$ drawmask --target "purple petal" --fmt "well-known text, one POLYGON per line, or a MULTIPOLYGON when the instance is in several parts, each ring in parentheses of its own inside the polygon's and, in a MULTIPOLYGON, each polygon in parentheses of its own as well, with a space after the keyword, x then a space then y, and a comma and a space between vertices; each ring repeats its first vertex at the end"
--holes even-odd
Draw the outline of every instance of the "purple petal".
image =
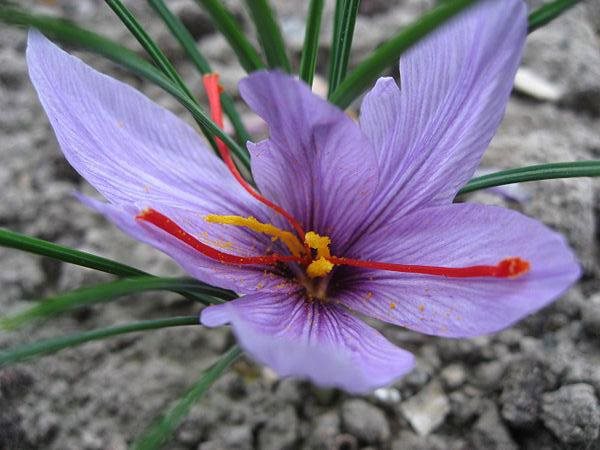
POLYGON ((208 307, 202 311, 201 322, 210 327, 231 323, 241 346, 258 361, 272 367, 279 375, 306 378, 321 386, 335 386, 354 393, 363 393, 387 384, 411 370, 414 364, 413 356, 408 352, 394 346, 379 333, 338 305, 307 301, 301 289, 283 289, 274 293, 257 293, 220 305, 208 307))
POLYGON ((377 183, 377 169, 375 156, 368 141, 359 128, 344 112, 313 94, 304 83, 282 73, 260 71, 253 74, 240 82, 240 92, 249 106, 269 124, 270 138, 256 145, 248 145, 252 155, 252 170, 256 181, 262 192, 289 211, 307 229, 331 236, 334 248, 341 249, 350 239, 357 225, 363 217, 377 183))
POLYGON ((27 57, 30 76, 53 127, 63 152, 75 169, 112 203, 125 204, 142 201, 148 205, 160 204, 191 209, 213 209, 244 212, 244 205, 257 203, 235 182, 225 166, 202 142, 196 131, 174 115, 129 86, 94 70, 78 59, 61 50, 36 31, 31 31, 29 35, 27 57))
POLYGON ((349 308, 372 317, 429 334, 454 337, 476 336, 497 331, 510 325, 555 300, 580 277, 580 268, 573 253, 561 235, 552 231, 541 223, 514 211, 496 207, 472 204, 455 204, 424 209, 385 226, 358 241, 348 257, 368 260, 420 265, 452 267, 464 267, 476 265, 494 265, 508 257, 521 257, 531 263, 531 272, 514 279, 482 278, 453 278, 361 269, 342 269, 348 272, 339 282, 345 289, 338 297, 349 308))
POLYGON ((479 3, 438 30, 410 50, 400 61, 402 92, 397 88, 391 79, 381 79, 364 100, 361 112, 361 126, 377 150, 380 172, 379 194, 371 211, 372 217, 379 220, 374 226, 391 217, 406 214, 419 207, 450 203, 459 189, 470 179, 503 116, 525 40, 527 24, 525 3, 521 0, 487 0, 479 3))
POLYGON ((86 202, 104 214, 127 233, 168 253, 191 274, 204 281, 241 292, 253 292, 257 285, 264 285, 262 268, 225 266, 207 258, 174 238, 150 225, 138 222, 134 218, 144 207, 151 207, 166 215, 201 240, 226 252, 242 255, 261 254, 274 245, 268 237, 234 227, 206 223, 203 216, 210 214, 253 216, 262 221, 270 221, 270 212, 246 193, 233 178, 223 163, 204 145, 195 131, 185 123, 132 88, 98 72, 61 50, 36 31, 29 34, 27 57, 31 79, 52 124, 63 152, 75 169, 112 203, 86 202))

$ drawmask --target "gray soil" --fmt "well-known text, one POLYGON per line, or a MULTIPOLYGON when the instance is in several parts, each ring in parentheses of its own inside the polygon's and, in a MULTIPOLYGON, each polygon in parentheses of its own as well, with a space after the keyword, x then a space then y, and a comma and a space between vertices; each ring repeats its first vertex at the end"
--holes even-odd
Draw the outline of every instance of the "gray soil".
MULTIPOLYGON (((192 410, 167 447, 171 449, 457 449, 600 449, 600 267, 598 259, 599 182, 584 178, 523 184, 520 189, 529 199, 519 203, 491 193, 477 193, 468 200, 498 204, 525 212, 565 234, 585 267, 584 278, 555 304, 496 335, 467 340, 453 340, 430 337, 393 327, 381 327, 388 338, 418 355, 417 369, 393 386, 359 398, 333 390, 320 390, 305 382, 279 379, 270 371, 244 359, 235 365, 192 410)), ((136 334, 90 344, 31 362, 0 370, 0 449, 123 449, 234 341, 227 329, 207 330, 199 326, 136 334)), ((1 26, 0 31, 0 226, 119 260, 164 276, 182 272, 161 253, 130 239, 71 197, 73 190, 92 191, 65 162, 27 76, 24 59, 25 37, 23 31, 1 26)), ((523 65, 534 77, 520 82, 508 106, 507 115, 484 160, 484 167, 505 168, 544 162, 600 158, 600 7, 589 1, 529 37, 523 65)), ((26 299, 38 298, 111 279, 106 275, 4 248, 0 253, 1 314, 31 305, 26 299)), ((125 322, 198 312, 199 306, 172 295, 155 293, 123 299, 56 318, 18 333, 0 334, 0 347, 125 322)), ((355 62, 432 3, 415 0, 363 0, 354 47, 355 62)), ((169 2, 185 21, 231 93, 243 74, 226 44, 191 0, 169 2)), ((123 43, 140 49, 100 0, 59 0, 34 4, 37 9, 74 18, 123 43)), ((129 2, 196 91, 201 91, 199 78, 168 33, 141 0, 129 2)), ((97 57, 81 53, 90 64, 143 90, 147 95, 188 119, 186 112, 166 94, 97 57)), ((297 63, 302 42, 304 2, 275 1, 297 63)), ((323 36, 330 37, 331 2, 327 3, 323 36)), ((240 19, 250 29, 241 2, 230 2, 240 19)), ((329 44, 323 43, 319 70, 324 73, 329 44)))

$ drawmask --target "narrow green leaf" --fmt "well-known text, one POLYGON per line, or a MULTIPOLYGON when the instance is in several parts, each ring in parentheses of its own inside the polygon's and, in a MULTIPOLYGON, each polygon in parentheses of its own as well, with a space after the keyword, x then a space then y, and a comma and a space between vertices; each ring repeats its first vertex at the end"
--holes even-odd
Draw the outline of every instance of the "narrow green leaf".
POLYGON ((170 61, 158 46, 146 32, 128 8, 119 0, 105 0, 105 2, 114 12, 146 51, 162 72, 184 92, 190 97, 194 99, 193 95, 170 61))
POLYGON ((136 53, 108 39, 90 31, 82 28, 66 20, 50 16, 32 14, 28 12, 0 5, 0 21, 12 25, 23 27, 33 27, 45 34, 48 38, 89 50, 105 57, 121 65, 136 74, 151 81, 156 82, 156 78, 165 77, 154 66, 144 59, 139 57, 136 53))
MULTIPOLYGON (((62 246, 40 239, 3 229, 0 229, 0 246, 5 247, 12 248, 48 257, 69 263, 101 271, 123 277, 142 276, 151 276, 148 273, 132 267, 112 260, 74 249, 62 246)), ((197 281, 198 286, 216 290, 213 295, 218 298, 229 300, 237 296, 232 292, 227 290, 215 288, 197 281)), ((205 296, 199 295, 191 291, 184 291, 176 290, 176 292, 191 300, 207 304, 205 296)))
MULTIPOLYGON (((166 5, 163 0, 148 0, 148 2, 162 19, 184 50, 192 62, 201 74, 205 74, 213 72, 208 62, 200 52, 193 37, 177 16, 172 13, 166 5)), ((235 107, 233 100, 226 92, 221 93, 221 99, 224 112, 228 115, 236 132, 238 142, 243 145, 250 140, 250 136, 245 127, 235 107)))
POLYGON ((556 0, 542 6, 531 13, 528 19, 528 32, 530 33, 550 22, 581 1, 582 0, 556 0))
POLYGON ((339 45, 335 45, 339 38, 343 13, 343 8, 345 0, 336 0, 334 12, 330 56, 329 54, 328 75, 328 80, 332 79, 333 75, 336 70, 335 66, 339 60, 337 53, 339 49, 339 45))
POLYGON ((198 325, 198 316, 183 316, 177 317, 143 321, 121 325, 64 336, 39 341, 9 349, 0 352, 0 367, 23 361, 38 356, 54 353, 66 348, 71 348, 91 341, 104 339, 123 334, 172 327, 191 325, 198 325))
POLYGON ((357 66, 344 80, 328 99, 339 107, 345 108, 365 90, 374 83, 375 79, 388 67, 396 62, 401 54, 429 33, 471 5, 478 0, 449 0, 443 2, 435 8, 421 16, 418 20, 404 28, 402 31, 375 50, 371 55, 357 66))
POLYGON ((0 318, 0 329, 14 329, 35 319, 46 318, 76 308, 112 300, 118 297, 141 292, 153 290, 181 291, 190 290, 199 295, 204 296, 207 303, 215 303, 219 302, 212 296, 217 295, 220 289, 201 285, 196 280, 185 278, 163 278, 148 276, 120 280, 84 288, 43 300, 39 302, 34 306, 22 312, 6 317, 0 318))
POLYGON ((322 14, 324 5, 324 0, 311 0, 308 13, 304 41, 300 66, 300 78, 306 82, 310 87, 312 85, 316 68, 322 14))
POLYGON ((282 34, 272 9, 267 0, 245 0, 251 17, 254 23, 258 38, 266 58, 269 67, 282 69, 288 72, 292 70, 286 53, 285 46, 282 34))
POLYGON ((244 34, 241 27, 231 14, 219 0, 196 0, 197 3, 201 4, 211 17, 216 26, 230 44, 233 50, 236 54, 241 65, 248 73, 265 67, 260 57, 255 49, 244 34))
POLYGON ((227 145, 235 157, 249 170, 250 160, 247 150, 239 145, 218 127, 206 114, 197 103, 150 63, 130 50, 102 36, 79 27, 67 21, 50 16, 36 15, 23 11, 0 6, 0 22, 23 27, 35 27, 51 39, 86 49, 103 56, 113 61, 136 74, 154 83, 170 94, 189 110, 193 117, 202 124, 212 135, 220 137, 227 145))
POLYGON ((130 266, 105 258, 88 253, 55 244, 44 240, 28 236, 4 229, 0 229, 0 246, 12 248, 44 256, 85 267, 120 276, 142 276, 149 275, 145 272, 130 266))
POLYGON ((561 178, 586 177, 595 177, 600 176, 600 160, 591 160, 589 161, 582 161, 542 164, 501 171, 475 178, 470 181, 459 191, 458 195, 492 187, 514 183, 561 178))
MULTIPOLYGON (((113 11, 126 27, 138 41, 162 72, 168 78, 186 95, 195 103, 197 102, 194 96, 174 67, 170 61, 158 46, 146 32, 128 8, 119 0, 105 0, 105 2, 113 11)), ((220 156, 216 143, 213 137, 202 122, 196 121, 208 140, 215 153, 220 156)))
POLYGON ((224 353, 216 363, 203 373, 197 381, 184 395, 176 404, 167 411, 163 417, 154 424, 141 436, 134 443, 131 448, 134 450, 154 450, 162 447, 188 413, 193 405, 199 400, 212 385, 241 354, 241 350, 236 346, 224 353))
POLYGON ((332 42, 332 59, 330 60, 331 68, 329 72, 329 97, 334 92, 346 76, 347 68, 353 37, 356 19, 360 0, 343 0, 336 2, 335 20, 340 22, 334 26, 334 30, 338 34, 334 34, 332 42), (339 12, 338 8, 342 9, 339 12))

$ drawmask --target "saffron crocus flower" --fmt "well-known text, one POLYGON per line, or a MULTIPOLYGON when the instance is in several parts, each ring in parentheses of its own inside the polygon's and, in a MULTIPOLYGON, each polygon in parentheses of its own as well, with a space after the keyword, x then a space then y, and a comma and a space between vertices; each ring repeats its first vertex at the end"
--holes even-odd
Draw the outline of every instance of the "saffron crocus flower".
POLYGON ((31 77, 68 161, 109 201, 84 200, 129 234, 171 255, 192 277, 237 292, 241 298, 203 309, 200 323, 212 327, 230 324, 245 351, 283 376, 307 377, 319 385, 336 386, 351 392, 364 392, 389 383, 411 370, 415 362, 412 354, 393 345, 358 316, 366 316, 428 334, 455 338, 476 336, 499 331, 553 301, 580 276, 580 268, 564 239, 537 221, 510 210, 475 204, 452 204, 455 194, 471 177, 502 118, 526 36, 526 10, 522 0, 483 1, 418 44, 401 59, 401 91, 391 78, 381 78, 363 101, 359 125, 337 108, 314 95, 304 83, 280 72, 258 71, 240 82, 241 96, 269 125, 270 139, 248 146, 252 157, 252 173, 262 195, 239 183, 225 164, 211 153, 192 128, 133 89, 86 66, 33 31, 30 35, 27 54, 31 77))

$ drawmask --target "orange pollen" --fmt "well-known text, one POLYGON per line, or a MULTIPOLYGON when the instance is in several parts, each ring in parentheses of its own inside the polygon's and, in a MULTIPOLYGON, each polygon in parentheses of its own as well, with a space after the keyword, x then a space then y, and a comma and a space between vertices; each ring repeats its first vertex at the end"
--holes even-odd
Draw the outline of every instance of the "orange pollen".
MULTIPOLYGON (((291 214, 281 207, 264 197, 253 188, 242 176, 236 166, 225 143, 217 137, 215 139, 220 155, 234 177, 246 191, 256 199, 264 204, 285 218, 290 224, 300 237, 302 242, 304 241, 304 232, 302 227, 291 214)), ((223 113, 220 95, 223 89, 219 82, 219 75, 215 73, 211 73, 203 76, 203 82, 209 103, 211 119, 223 130, 223 113)))

